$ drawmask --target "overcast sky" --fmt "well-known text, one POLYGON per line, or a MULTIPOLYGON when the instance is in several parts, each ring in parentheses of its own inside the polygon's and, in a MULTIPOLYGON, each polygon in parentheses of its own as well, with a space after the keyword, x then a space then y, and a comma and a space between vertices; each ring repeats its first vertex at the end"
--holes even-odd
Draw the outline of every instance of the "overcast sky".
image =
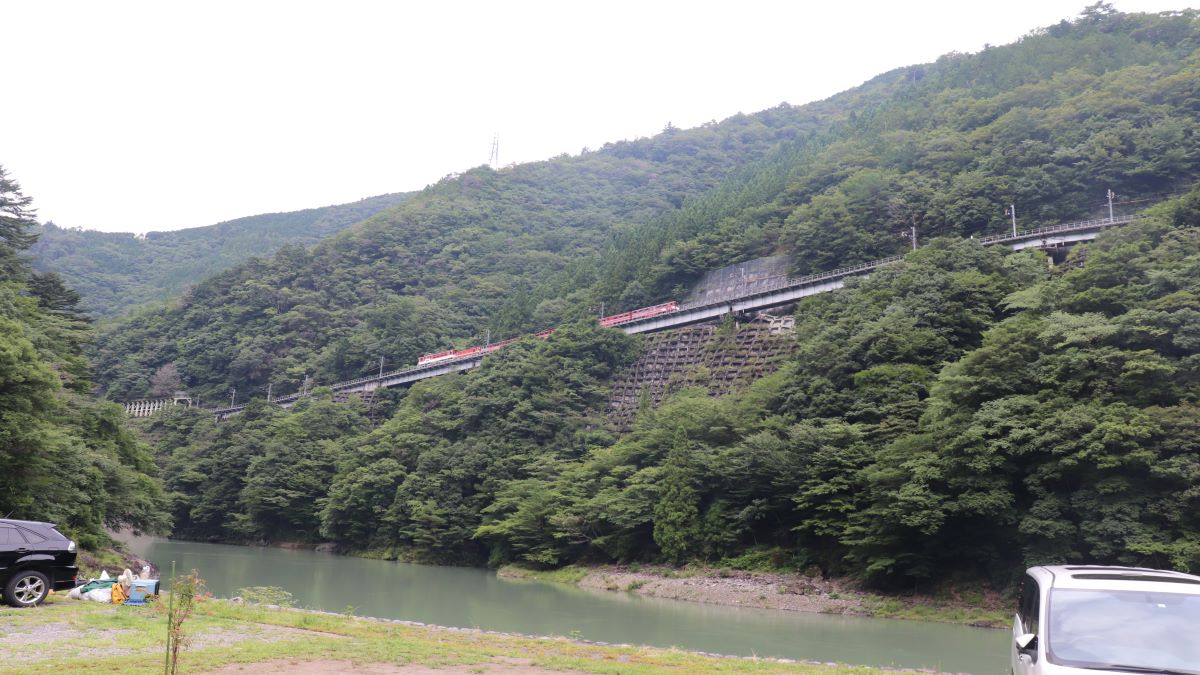
MULTIPOLYGON (((407 2, 329 1, 57 2, 0 0, 0 56, 6 81, 0 105, 0 162, 34 199, 41 220, 108 231, 142 232, 206 225, 243 216, 347 202, 382 193, 412 190, 488 161, 494 134, 499 133, 501 164, 530 161, 656 133, 669 123, 685 128, 786 102, 797 104, 825 98, 892 68, 933 60, 943 53, 1012 42, 1031 29, 1077 15, 1088 0, 821 2, 620 2, 407 2)), ((1115 0, 1122 12, 1179 9, 1184 1, 1115 0)))

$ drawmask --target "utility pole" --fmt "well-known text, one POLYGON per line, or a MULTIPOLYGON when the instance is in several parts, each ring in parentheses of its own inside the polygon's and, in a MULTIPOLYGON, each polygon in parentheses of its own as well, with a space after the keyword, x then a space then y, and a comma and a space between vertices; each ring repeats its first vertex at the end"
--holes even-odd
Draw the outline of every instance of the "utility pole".
POLYGON ((231 402, 230 406, 231 408, 235 406, 236 396, 236 391, 237 393, 236 387, 231 387, 231 402))
POLYGON ((302 386, 302 390, 301 395, 306 397, 307 392, 309 377, 306 373, 302 386))
POLYGON ((604 311, 605 305, 603 301, 600 305, 600 312, 599 317, 602 319, 605 315, 604 311))
POLYGON ((1015 212, 1015 205, 1010 205, 1006 211, 1005 215, 1011 216, 1011 220, 1012 236, 1015 237, 1017 236, 1017 230, 1015 212))
POLYGON ((490 346, 490 328, 487 328, 485 334, 485 348, 490 346))
POLYGON ((267 400, 268 404, 271 401, 272 383, 269 382, 268 385, 267 400))
POLYGON ((1114 222, 1113 201, 1115 194, 1111 189, 1107 189, 1107 194, 1109 217, 1110 222, 1114 222))
POLYGON ((910 227, 911 232, 911 236, 912 250, 916 251, 918 247, 917 232, 916 225, 914 224, 910 227))
POLYGON ((384 356, 380 355, 379 370, 379 377, 382 377, 383 373, 384 363, 384 356))

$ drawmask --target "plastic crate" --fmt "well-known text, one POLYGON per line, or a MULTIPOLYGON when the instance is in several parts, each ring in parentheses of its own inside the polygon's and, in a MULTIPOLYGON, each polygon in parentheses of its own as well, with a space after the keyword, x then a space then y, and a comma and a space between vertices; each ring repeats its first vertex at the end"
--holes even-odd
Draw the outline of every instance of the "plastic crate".
POLYGON ((129 591, 129 597, 126 604, 143 604, 146 600, 148 596, 152 596, 158 594, 158 588, 159 580, 145 580, 135 579, 131 585, 129 591))

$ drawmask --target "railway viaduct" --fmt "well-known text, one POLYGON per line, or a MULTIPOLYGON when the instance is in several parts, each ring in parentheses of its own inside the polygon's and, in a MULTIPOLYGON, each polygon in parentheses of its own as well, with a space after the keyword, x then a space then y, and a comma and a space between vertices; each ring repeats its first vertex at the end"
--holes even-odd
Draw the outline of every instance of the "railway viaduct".
MULTIPOLYGON (((870 262, 797 278, 781 277, 776 281, 742 293, 735 292, 726 298, 680 305, 676 311, 614 325, 628 334, 656 332, 689 326, 713 320, 727 314, 744 314, 763 311, 793 303, 802 298, 842 288, 848 278, 866 276, 876 269, 902 260, 903 256, 897 255, 870 262)), ((1081 221, 979 238, 981 244, 991 246, 1004 246, 1014 250, 1033 248, 1053 251, 1095 239, 1101 231, 1134 222, 1139 215, 1125 215, 1111 218, 1081 221)), ((477 354, 469 357, 414 366, 330 385, 335 395, 366 394, 381 388, 404 386, 420 380, 472 369, 481 363, 485 355, 477 354)), ((133 401, 125 405, 129 416, 145 416, 174 403, 170 399, 133 401)), ((219 421, 242 412, 245 404, 210 410, 219 421)), ((284 408, 292 406, 306 394, 297 393, 271 400, 284 408)))

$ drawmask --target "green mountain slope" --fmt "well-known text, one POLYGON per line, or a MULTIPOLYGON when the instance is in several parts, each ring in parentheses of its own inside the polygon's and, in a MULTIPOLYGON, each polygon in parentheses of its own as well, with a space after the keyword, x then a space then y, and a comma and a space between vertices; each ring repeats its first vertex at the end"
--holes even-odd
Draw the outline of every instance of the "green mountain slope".
POLYGON ((164 300, 205 279, 252 257, 270 255, 286 244, 309 245, 401 202, 409 196, 406 192, 367 198, 348 204, 246 217, 209 226, 166 232, 151 232, 143 237, 127 234, 61 228, 49 223, 40 228, 38 240, 31 249, 36 270, 56 272, 83 296, 82 306, 93 316, 100 318, 117 316, 139 305, 164 300))
POLYGON ((1133 564, 1191 570, 1200 568, 1200 407, 1200 189, 1089 245, 1087 266, 1067 265, 1048 275, 1043 253, 983 247, 969 240, 944 238, 838 293, 811 297, 799 303, 795 349, 781 369, 740 394, 714 399, 702 388, 687 389, 641 415, 632 433, 617 438, 599 416, 608 380, 638 354, 638 340, 586 320, 566 326, 546 340, 526 339, 465 375, 436 378, 413 385, 389 419, 372 430, 366 406, 331 402, 326 389, 287 412, 258 399, 241 415, 219 424, 201 410, 180 409, 137 422, 158 445, 179 536, 204 539, 334 541, 350 552, 441 562, 554 566, 577 561, 710 561, 724 566, 810 568, 910 587, 914 579, 1015 581, 1026 565, 1054 562, 1133 564))
MULTIPOLYGON (((950 577, 1013 582, 1027 563, 1118 563, 1200 570, 1200 192, 1195 130, 1200 112, 1200 24, 1195 13, 1125 16, 1097 4, 1078 19, 1034 34, 1016 44, 892 73, 822 104, 762 113, 785 124, 772 132, 786 141, 690 185, 687 199, 668 201, 684 187, 665 179, 642 191, 606 189, 634 166, 614 150, 502 172, 471 171, 307 252, 295 249, 213 279, 168 312, 142 314, 104 339, 100 354, 113 391, 139 386, 134 374, 170 360, 207 391, 260 376, 361 369, 374 349, 412 352, 492 326, 536 328, 563 321, 548 340, 524 339, 469 373, 423 381, 372 411, 358 403, 336 404, 324 389, 287 412, 258 399, 240 416, 219 424, 200 410, 176 410, 138 423, 158 447, 179 534, 195 538, 331 540, 354 552, 440 561, 551 566, 577 561, 713 561, 735 567, 810 567, 904 586, 950 577), (704 270, 769 251, 792 254, 800 269, 815 269, 904 249, 897 231, 916 221, 924 236, 922 249, 838 291, 799 302, 795 345, 779 371, 737 394, 716 399, 697 386, 642 410, 631 434, 617 435, 600 414, 613 377, 638 356, 639 339, 596 326, 589 308, 597 302, 643 302, 671 292, 704 270), (968 236, 1002 229, 1004 204, 1018 203, 1027 225, 1089 215, 1106 185, 1136 200, 1177 189, 1185 194, 1152 207, 1138 223, 1107 232, 1056 267, 1040 252, 984 248, 968 236), (599 161, 620 171, 579 173, 599 161), (599 222, 565 218, 583 211, 600 214, 599 222), (559 203, 587 196, 573 211, 559 203)), ((699 174, 696 151, 649 165, 676 181, 699 174)), ((671 146, 691 132, 674 131, 624 149, 671 146)), ((695 132, 726 138, 731 128, 718 125, 695 132)))
POLYGON ((651 139, 615 144, 596 152, 504 170, 476 169, 430 187, 402 205, 308 251, 288 249, 269 260, 249 263, 200 285, 176 306, 132 318, 106 329, 96 353, 100 379, 112 398, 142 395, 155 368, 174 361, 187 386, 209 398, 236 386, 244 393, 296 390, 307 373, 320 383, 360 375, 381 357, 401 365, 428 351, 541 328, 596 308, 636 306, 679 293, 703 271, 767 253, 792 253, 801 271, 846 264, 905 250, 908 227, 915 223, 921 236, 986 234, 1005 228, 1004 207, 1016 203, 1024 227, 1091 215, 1109 187, 1130 200, 1185 187, 1200 173, 1197 100, 1200 94, 1195 13, 1127 16, 1100 8, 1006 46, 893 71, 825 102, 777 108, 688 131, 669 129, 651 139))
POLYGON ((1195 103, 1200 96, 1200 47, 1194 11, 1157 15, 1123 14, 1095 5, 1078 19, 1032 33, 1016 43, 970 55, 950 54, 935 63, 898 70, 908 84, 877 106, 859 109, 843 134, 821 148, 800 147, 771 159, 663 221, 624 231, 606 257, 601 290, 611 298, 635 280, 651 299, 667 296, 709 269, 777 252, 794 254, 798 273, 823 270, 898 253, 905 249, 910 227, 915 225, 921 239, 942 235, 968 236, 1004 232, 1011 226, 1006 209, 1015 203, 1021 228, 1107 214, 1104 193, 1112 188, 1126 208, 1147 204, 1162 193, 1187 191, 1200 165, 1200 116, 1195 103))
POLYGON ((483 340, 487 329, 497 338, 589 311, 586 299, 559 300, 539 306, 524 301, 536 295, 562 297, 595 281, 595 260, 617 229, 653 220, 720 184, 730 173, 767 155, 782 144, 809 137, 872 98, 884 95, 895 82, 882 82, 834 101, 798 108, 787 106, 686 131, 669 129, 654 138, 610 144, 595 152, 498 170, 482 167, 443 180, 396 206, 310 249, 287 247, 269 259, 250 261, 197 286, 174 305, 135 316, 106 327, 97 349, 97 364, 109 396, 118 399, 145 394, 151 373, 167 362, 175 362, 186 386, 206 398, 223 397, 232 385, 245 393, 264 393, 271 382, 276 392, 295 390, 308 374, 320 383, 358 375, 384 356, 389 364, 413 363, 420 353, 483 340))

